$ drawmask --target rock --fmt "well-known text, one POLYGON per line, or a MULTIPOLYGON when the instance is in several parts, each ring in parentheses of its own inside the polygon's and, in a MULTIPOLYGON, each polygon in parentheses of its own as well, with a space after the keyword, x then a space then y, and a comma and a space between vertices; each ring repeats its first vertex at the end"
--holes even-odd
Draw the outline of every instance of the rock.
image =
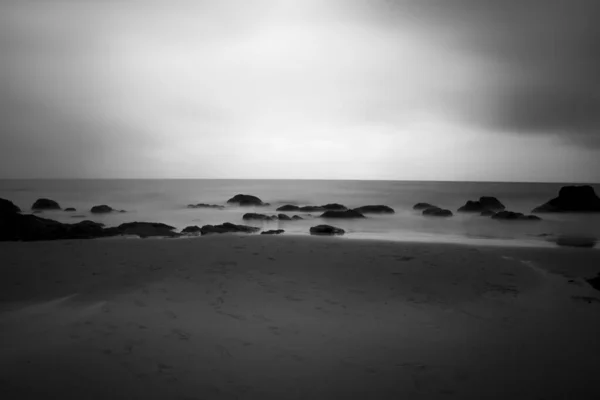
POLYGON ((190 204, 186 207, 189 208, 195 209, 198 208, 206 208, 219 209, 223 209, 226 207, 219 205, 215 205, 200 203, 198 204, 190 204))
POLYGON ((252 233, 256 232, 260 230, 260 228, 249 226, 241 225, 237 225, 227 222, 220 225, 208 225, 202 226, 201 230, 201 234, 204 235, 214 233, 252 233))
POLYGON ((344 211, 327 211, 323 213, 320 217, 323 218, 342 218, 346 219, 359 218, 365 218, 365 216, 361 213, 355 210, 348 210, 344 211))
POLYGON ((243 215, 242 219, 245 220, 253 220, 270 221, 274 219, 278 219, 267 215, 254 213, 247 213, 243 215))
POLYGON ((592 186, 586 185, 581 186, 565 186, 561 188, 557 197, 540 206, 533 209, 531 213, 573 212, 600 212, 600 199, 596 194, 592 186))
POLYGON ((128 211, 124 210, 120 210, 119 213, 125 213, 128 211))
POLYGON ((21 212, 20 208, 10 201, 5 199, 0 198, 0 214, 7 213, 19 213, 21 212))
POLYGON ((539 217, 532 215, 527 216, 521 213, 509 211, 500 211, 491 216, 492 219, 499 220, 508 220, 529 221, 533 221, 542 220, 539 217))
POLYGON ((70 225, 68 234, 69 238, 77 238, 81 239, 88 238, 86 239, 92 238, 106 236, 106 232, 104 230, 104 224, 88 220, 84 220, 75 224, 70 225))
POLYGON ((279 229, 275 230, 270 230, 261 232, 261 235, 268 235, 281 234, 285 232, 283 229, 279 229))
POLYGON ((185 228, 180 232, 184 233, 199 233, 201 230, 201 228, 197 226, 193 225, 195 226, 189 226, 185 228))
POLYGON ((440 208, 436 206, 428 203, 418 203, 413 206, 414 211, 415 210, 424 210, 430 208, 440 208))
POLYGON ((115 211, 113 208, 107 205, 99 205, 97 206, 93 206, 90 211, 92 213, 109 213, 115 211))
POLYGON ((595 289, 600 291, 600 274, 598 274, 595 278, 587 279, 586 281, 595 289))
POLYGON ((67 212, 76 212, 76 209, 71 207, 67 208, 65 208, 64 211, 67 212))
POLYGON ((304 207, 300 207, 297 211, 308 212, 325 211, 325 210, 326 209, 321 206, 302 206, 304 207))
POLYGON ((319 225, 310 228, 310 234, 313 235, 342 235, 346 232, 343 229, 335 227, 328 225, 319 225))
POLYGON ((278 216, 277 216, 280 221, 291 221, 292 219, 292 218, 285 214, 278 214, 278 216))
POLYGON ((330 203, 332 204, 328 204, 321 206, 324 209, 330 211, 345 211, 349 209, 343 205, 336 203, 330 203))
POLYGON ((276 211, 297 211, 301 208, 300 207, 295 205, 287 204, 276 209, 276 211))
POLYGON ((263 203, 262 200, 255 196, 241 194, 237 194, 232 198, 227 201, 228 204, 237 204, 241 206, 264 206, 269 204, 267 203, 263 203))
POLYGON ((294 215, 292 218, 292 220, 303 220, 303 218, 297 215, 294 215))
POLYGON ((171 237, 175 236, 179 236, 179 234, 172 231, 176 228, 163 223, 143 222, 131 222, 119 225, 116 229, 123 235, 135 235, 139 236, 143 238, 153 236, 167 236, 171 237))
POLYGON ((83 215, 79 214, 81 215, 72 215, 71 218, 85 218, 86 216, 87 215, 83 215))
POLYGON ((367 205, 365 206, 360 207, 353 209, 356 211, 360 213, 366 214, 367 213, 389 213, 391 214, 396 212, 390 207, 385 205, 367 205))
POLYGON ((485 197, 480 197, 479 201, 469 201, 463 206, 456 211, 461 212, 478 212, 480 213, 484 211, 501 211, 505 209, 505 207, 499 200, 494 197, 487 197, 483 196, 485 197))
POLYGON ((450 210, 444 209, 442 209, 438 207, 431 207, 422 211, 422 214, 426 216, 444 217, 448 217, 453 216, 453 214, 450 210))
POLYGON ((554 242, 559 246, 571 247, 588 248, 594 248, 597 242, 597 239, 593 237, 575 236, 559 236, 554 242))
POLYGON ((61 208, 59 204, 55 201, 49 199, 43 198, 41 198, 37 200, 34 203, 31 208, 33 210, 60 210, 61 208))
POLYGON ((480 216, 492 216, 497 212, 490 210, 485 210, 480 213, 480 216))

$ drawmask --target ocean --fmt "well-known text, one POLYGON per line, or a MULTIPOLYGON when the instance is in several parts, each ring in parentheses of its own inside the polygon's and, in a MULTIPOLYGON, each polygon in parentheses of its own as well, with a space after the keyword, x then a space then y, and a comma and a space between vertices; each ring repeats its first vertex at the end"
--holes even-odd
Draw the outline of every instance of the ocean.
MULTIPOLYGON (((481 196, 495 196, 511 211, 528 213, 535 207, 557 196, 559 189, 568 184, 552 183, 446 182, 387 181, 267 180, 143 180, 0 180, 0 197, 10 200, 27 212, 36 199, 44 197, 58 201, 62 208, 75 207, 77 212, 45 211, 40 216, 68 223, 88 219, 112 226, 132 221, 162 222, 180 229, 190 225, 219 224, 225 222, 258 226, 267 229, 283 229, 289 234, 307 234, 310 227, 324 222, 346 229, 345 238, 378 239, 398 241, 415 241, 548 246, 547 234, 600 237, 600 214, 542 214, 543 221, 537 222, 498 221, 477 215, 456 213, 452 218, 428 218, 413 210, 412 206, 418 202, 428 202, 454 211, 468 200, 476 200, 481 196), (373 204, 383 204, 394 208, 396 213, 392 215, 369 215, 365 220, 320 220, 315 212, 310 218, 304 213, 295 213, 307 218, 301 221, 248 222, 241 219, 245 212, 276 214, 275 208, 287 203, 301 205, 320 205, 330 203, 341 203, 350 208, 373 204), (252 194, 271 204, 269 207, 228 207, 224 210, 206 209, 187 209, 188 204, 204 203, 225 205, 227 200, 237 194, 252 194), (91 206, 105 204, 117 209, 123 209, 128 212, 99 215, 89 213, 91 206)), ((600 185, 591 185, 600 194, 600 185)))

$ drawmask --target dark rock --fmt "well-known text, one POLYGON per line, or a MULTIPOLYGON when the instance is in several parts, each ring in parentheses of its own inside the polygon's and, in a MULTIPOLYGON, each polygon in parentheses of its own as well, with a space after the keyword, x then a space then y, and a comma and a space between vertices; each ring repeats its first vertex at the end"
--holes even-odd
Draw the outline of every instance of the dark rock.
POLYGON ((77 238, 81 239, 88 238, 92 238, 106 236, 106 232, 104 230, 104 224, 88 220, 85 220, 80 222, 70 225, 68 234, 69 238, 77 238))
POLYGON ((600 199, 596 194, 592 186, 586 185, 581 186, 566 186, 561 188, 557 197, 540 206, 533 209, 532 213, 572 212, 600 212, 600 199))
POLYGON ((491 216, 492 219, 499 220, 507 220, 530 221, 537 221, 542 219, 538 217, 533 215, 525 215, 521 213, 509 211, 500 211, 491 216))
POLYGON ((61 208, 59 204, 55 201, 48 199, 44 198, 40 198, 32 205, 31 209, 34 210, 60 210, 61 208))
POLYGON ((36 210, 32 212, 34 213, 32 214, 40 214, 44 212, 41 210, 36 210))
POLYGON ((267 215, 254 213, 247 213, 243 215, 242 219, 245 220, 253 220, 270 221, 274 219, 278 219, 267 215))
POLYGON ((303 218, 297 215, 294 215, 292 218, 292 220, 303 220, 303 218))
POLYGON ((87 216, 85 215, 72 215, 71 218, 84 218, 87 216))
POLYGON ((263 203, 262 200, 255 196, 249 195, 240 194, 236 195, 227 201, 227 203, 232 204, 237 204, 241 206, 261 206, 268 205, 267 203, 263 203))
POLYGON ((287 204, 276 209, 276 211, 284 211, 282 212, 289 211, 297 211, 301 208, 300 207, 295 205, 287 204))
POLYGON ((308 212, 325 211, 325 210, 326 209, 321 206, 302 206, 304 207, 300 207, 297 211, 308 212))
POLYGON ((335 227, 328 225, 319 225, 310 228, 310 234, 313 235, 342 235, 346 232, 343 229, 335 227))
POLYGON ((90 211, 92 213, 109 213, 115 211, 113 208, 107 205, 99 205, 97 206, 93 206, 90 211))
POLYGON ((167 236, 171 237, 175 236, 179 236, 179 234, 172 231, 176 228, 162 223, 144 222, 131 222, 119 225, 116 229, 123 235, 135 235, 139 236, 143 238, 153 236, 167 236))
POLYGON ((422 214, 426 216, 444 217, 448 217, 453 216, 453 214, 450 210, 444 209, 442 209, 438 207, 431 207, 422 211, 422 214))
POLYGON ((180 232, 185 233, 199 233, 201 230, 201 228, 197 226, 189 226, 185 228, 180 232))
POLYGON ((124 210, 120 210, 119 213, 125 213, 128 211, 124 210))
POLYGON ((596 277, 589 279, 586 280, 593 288, 600 291, 600 275, 599 273, 596 277))
POLYGON ((321 206, 324 209, 330 211, 345 211, 349 209, 345 206, 337 203, 330 203, 332 204, 328 204, 321 206))
POLYGON ((71 207, 67 208, 65 208, 64 211, 67 212, 76 212, 76 209, 71 207))
POLYGON ((414 211, 415 210, 424 210, 430 208, 440 208, 436 206, 428 203, 418 203, 413 206, 414 211))
POLYGON ((252 233, 256 232, 260 230, 260 228, 249 226, 241 225, 237 225, 227 222, 220 225, 206 225, 201 228, 201 234, 204 235, 214 233, 252 233))
POLYGON ((284 221, 288 221, 292 220, 292 218, 285 214, 278 214, 278 216, 277 216, 279 220, 284 221))
POLYGON ((497 212, 490 210, 485 210, 480 213, 481 216, 492 216, 497 212))
POLYGON ((478 212, 480 213, 484 211, 501 211, 505 209, 505 207, 499 200, 494 197, 487 197, 483 196, 485 197, 480 197, 479 201, 469 201, 463 206, 456 211, 461 212, 478 212))
POLYGON ((275 230, 270 230, 261 232, 261 235, 268 235, 281 234, 285 232, 283 229, 279 229, 275 230))
POLYGON ((355 210, 348 210, 344 211, 327 211, 323 213, 320 217, 323 218, 342 218, 346 219, 357 218, 365 218, 365 216, 361 213, 355 210))
POLYGON ((364 214, 369 213, 395 213, 395 212, 391 207, 384 205, 368 205, 360 207, 353 209, 356 211, 364 214))
POLYGON ((214 205, 208 204, 201 203, 197 204, 190 204, 186 207, 189 208, 194 208, 192 209, 201 208, 207 208, 220 209, 224 209, 224 206, 220 205, 214 205))
POLYGON ((0 214, 7 213, 19 213, 21 212, 20 208, 10 201, 5 199, 0 198, 0 214))
POLYGON ((588 248, 594 248, 597 242, 597 239, 592 237, 572 236, 560 236, 554 241, 558 246, 573 247, 588 248))

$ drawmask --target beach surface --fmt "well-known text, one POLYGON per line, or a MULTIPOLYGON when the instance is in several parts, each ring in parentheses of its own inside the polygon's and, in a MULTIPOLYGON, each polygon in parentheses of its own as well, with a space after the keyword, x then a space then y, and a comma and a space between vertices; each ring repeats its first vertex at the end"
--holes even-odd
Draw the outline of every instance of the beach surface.
POLYGON ((584 281, 600 272, 600 251, 596 249, 536 248, 351 240, 325 237, 216 235, 181 239, 112 239, 0 243, 0 384, 3 399, 351 399, 595 399, 599 398, 600 344, 600 293, 584 281))

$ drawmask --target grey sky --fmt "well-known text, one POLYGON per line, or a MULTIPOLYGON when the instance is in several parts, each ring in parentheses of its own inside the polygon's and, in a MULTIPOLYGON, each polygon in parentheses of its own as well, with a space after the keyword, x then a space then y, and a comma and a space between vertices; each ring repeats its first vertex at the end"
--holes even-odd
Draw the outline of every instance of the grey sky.
POLYGON ((600 52, 600 25, 592 23, 600 4, 592 0, 523 0, 519 1, 463 0, 346 0, 164 1, 12 1, 0 3, 0 177, 144 177, 398 179, 600 181, 600 52))

